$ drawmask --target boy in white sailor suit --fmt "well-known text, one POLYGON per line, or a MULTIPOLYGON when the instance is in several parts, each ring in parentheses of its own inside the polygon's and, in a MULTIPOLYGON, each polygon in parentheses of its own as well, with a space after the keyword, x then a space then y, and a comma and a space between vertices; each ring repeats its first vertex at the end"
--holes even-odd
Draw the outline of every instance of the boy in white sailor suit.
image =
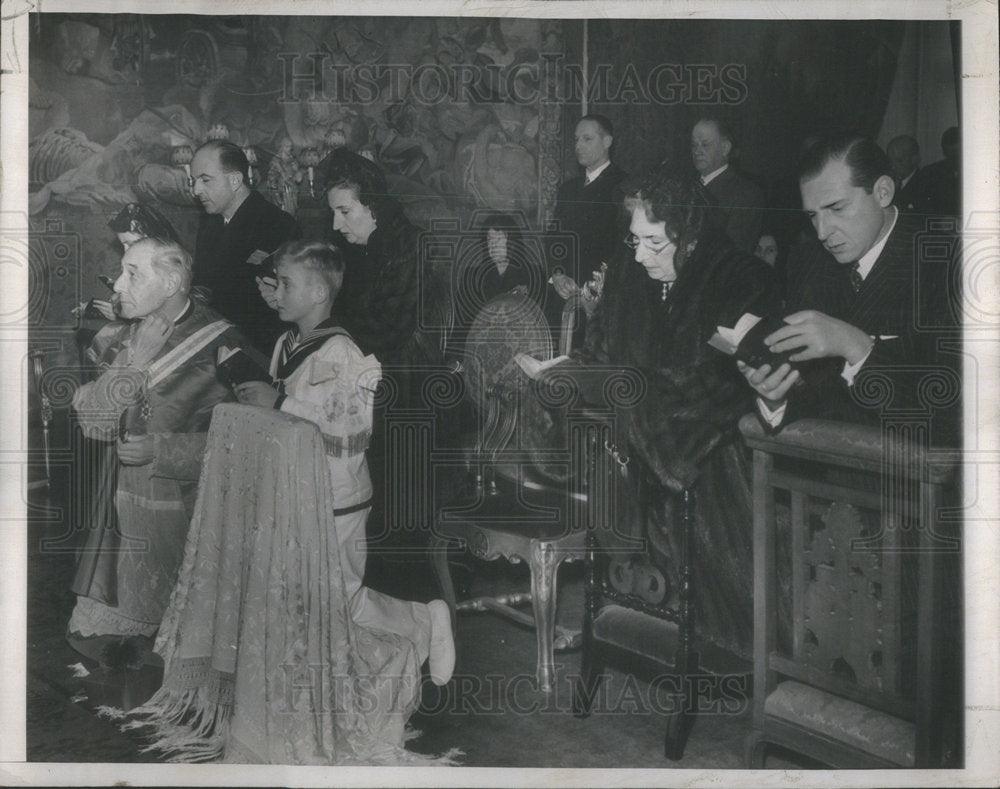
POLYGON ((338 247, 319 241, 292 241, 275 252, 277 286, 272 298, 282 320, 297 325, 278 339, 269 368, 274 385, 253 381, 236 385, 236 395, 241 403, 275 408, 318 424, 323 435, 334 496, 334 513, 342 566, 353 618, 358 625, 399 634, 415 643, 421 661, 429 658, 430 678, 437 684, 444 685, 452 674, 455 658, 450 613, 443 599, 425 603, 403 601, 362 586, 366 558, 365 523, 371 506, 372 486, 364 454, 371 434, 374 391, 380 377, 380 363, 372 356, 364 356, 349 334, 330 315, 343 280, 344 260, 338 247))

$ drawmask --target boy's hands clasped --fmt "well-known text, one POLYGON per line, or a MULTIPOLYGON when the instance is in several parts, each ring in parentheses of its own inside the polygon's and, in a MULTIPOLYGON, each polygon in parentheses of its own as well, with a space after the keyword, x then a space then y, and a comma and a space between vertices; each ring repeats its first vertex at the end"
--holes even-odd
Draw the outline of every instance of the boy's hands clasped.
POLYGON ((279 396, 279 391, 272 386, 260 381, 249 381, 235 386, 234 390, 239 403, 259 406, 272 409, 279 396))

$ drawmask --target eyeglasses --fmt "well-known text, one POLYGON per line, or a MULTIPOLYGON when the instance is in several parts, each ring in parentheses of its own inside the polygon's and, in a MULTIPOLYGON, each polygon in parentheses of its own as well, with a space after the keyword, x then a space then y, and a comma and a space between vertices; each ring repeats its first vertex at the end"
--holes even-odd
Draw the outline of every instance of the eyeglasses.
POLYGON ((645 247, 655 254, 659 254, 671 244, 671 240, 666 238, 663 242, 652 243, 646 238, 641 238, 630 232, 624 239, 624 243, 633 250, 636 250, 640 245, 645 247))

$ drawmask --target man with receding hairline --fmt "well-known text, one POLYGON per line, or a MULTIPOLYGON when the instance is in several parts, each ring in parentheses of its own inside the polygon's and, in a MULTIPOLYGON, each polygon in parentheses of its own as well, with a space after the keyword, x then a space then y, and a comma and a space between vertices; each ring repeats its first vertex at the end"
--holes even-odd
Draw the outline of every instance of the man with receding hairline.
POLYGON ((235 398, 216 378, 216 359, 219 346, 242 347, 246 339, 207 305, 189 297, 192 272, 192 257, 177 243, 148 238, 131 245, 122 258, 122 272, 114 284, 123 320, 109 323, 95 337, 87 355, 101 373, 97 379, 78 388, 72 402, 84 434, 91 438, 115 443, 117 455, 109 484, 117 483, 113 502, 120 531, 120 545, 114 545, 113 522, 92 523, 72 589, 79 597, 68 627, 71 645, 111 668, 136 667, 149 649, 174 586, 193 509, 209 423, 213 406, 235 398))
POLYGON ((197 232, 195 251, 195 284, 211 289, 211 303, 221 314, 239 327, 262 354, 268 354, 283 327, 276 313, 263 299, 256 280, 263 272, 259 265, 284 242, 298 237, 295 219, 268 201, 248 185, 248 160, 240 147, 230 142, 214 140, 203 144, 195 153, 191 166, 194 194, 204 209, 197 232))
POLYGON ((729 126, 716 119, 705 118, 698 121, 692 129, 691 140, 692 161, 702 183, 718 207, 718 223, 738 249, 752 254, 759 238, 763 221, 764 195, 760 188, 737 172, 731 164, 735 151, 734 135, 729 126))

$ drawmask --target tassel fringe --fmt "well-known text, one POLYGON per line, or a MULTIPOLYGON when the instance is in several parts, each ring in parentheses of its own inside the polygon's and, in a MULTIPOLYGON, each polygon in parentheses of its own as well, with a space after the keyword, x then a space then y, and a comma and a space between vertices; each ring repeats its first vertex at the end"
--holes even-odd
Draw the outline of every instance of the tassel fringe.
MULTIPOLYGON (((168 762, 187 763, 218 761, 224 757, 230 728, 231 705, 212 700, 202 687, 182 692, 162 689, 145 704, 126 713, 119 709, 108 707, 99 708, 98 715, 116 720, 130 718, 120 726, 122 731, 149 729, 150 743, 140 750, 144 753, 156 751, 162 753, 168 762)), ((361 766, 458 766, 458 757, 465 756, 461 749, 453 748, 438 756, 420 754, 386 742, 366 742, 363 754, 356 752, 346 758, 338 760, 338 764, 361 766)), ((403 742, 412 740, 422 735, 419 730, 407 727, 403 742)))
POLYGON ((151 743, 142 749, 144 753, 154 751, 162 752, 169 762, 199 762, 216 760, 222 758, 229 730, 231 707, 209 698, 203 687, 182 692, 162 689, 145 704, 131 711, 128 716, 134 719, 122 725, 121 730, 150 728, 151 743))

